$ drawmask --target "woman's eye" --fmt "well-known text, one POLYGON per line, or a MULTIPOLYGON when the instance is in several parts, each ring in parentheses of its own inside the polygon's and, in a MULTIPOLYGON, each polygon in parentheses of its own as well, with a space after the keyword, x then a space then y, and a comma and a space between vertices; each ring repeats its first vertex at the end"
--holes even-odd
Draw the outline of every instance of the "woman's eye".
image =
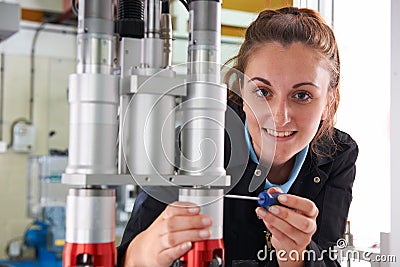
POLYGON ((301 101, 305 101, 303 102, 311 100, 311 95, 309 93, 305 92, 299 92, 295 94, 294 97, 299 100, 301 101))
POLYGON ((265 97, 270 95, 270 92, 268 90, 260 88, 259 88, 255 90, 256 95, 259 97, 265 97))

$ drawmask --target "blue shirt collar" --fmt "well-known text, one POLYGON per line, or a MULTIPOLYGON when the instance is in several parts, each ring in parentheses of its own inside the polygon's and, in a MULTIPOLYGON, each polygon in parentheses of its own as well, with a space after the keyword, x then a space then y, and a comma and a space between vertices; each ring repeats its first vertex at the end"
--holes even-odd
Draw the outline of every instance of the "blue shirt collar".
MULTIPOLYGON (((271 187, 279 187, 285 193, 287 193, 297 177, 304 162, 309 148, 309 145, 308 145, 295 155, 297 156, 296 157, 294 166, 289 176, 289 178, 287 182, 281 185, 270 183, 267 178, 266 180, 265 189, 267 189, 271 187)), ((245 139, 249 150, 250 156, 253 162, 259 165, 259 161, 253 147, 248 129, 247 121, 245 121, 245 139)))

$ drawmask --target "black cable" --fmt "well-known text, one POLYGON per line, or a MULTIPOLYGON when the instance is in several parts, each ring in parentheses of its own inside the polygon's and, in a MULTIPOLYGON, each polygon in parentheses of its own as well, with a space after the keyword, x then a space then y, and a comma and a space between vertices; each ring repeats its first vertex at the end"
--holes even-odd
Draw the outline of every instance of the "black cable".
POLYGON ((168 0, 162 0, 162 9, 161 13, 164 14, 169 14, 170 12, 170 1, 168 0))
POLYGON ((29 120, 32 124, 33 120, 33 110, 34 98, 35 68, 35 52, 37 40, 41 31, 42 31, 47 23, 43 22, 36 30, 32 42, 31 52, 30 59, 30 91, 29 116, 29 120))
POLYGON ((71 8, 74 14, 78 17, 79 13, 78 9, 76 5, 76 0, 71 0, 71 8))
MULTIPOLYGON (((45 27, 48 23, 47 22, 43 22, 36 30, 34 36, 32 40, 31 52, 30 57, 30 86, 29 107, 29 119, 21 118, 15 120, 11 126, 11 139, 9 145, 8 143, 8 148, 10 148, 13 144, 14 140, 13 139, 13 129, 15 125, 19 122, 24 122, 30 126, 33 122, 34 105, 35 85, 35 53, 37 41, 40 33, 45 27)), ((52 24, 53 21, 48 22, 52 24)))
POLYGON ((188 2, 187 2, 184 0, 179 0, 184 6, 187 10, 188 11, 189 11, 189 7, 188 2))
MULTIPOLYGON (((37 40, 41 31, 45 29, 47 22, 43 22, 38 28, 36 28, 34 36, 32 42, 31 52, 30 59, 30 85, 29 108, 29 119, 21 118, 17 119, 13 122, 11 126, 11 130, 10 141, 7 146, 8 148, 12 147, 14 141, 13 138, 13 129, 15 125, 19 122, 24 122, 30 126, 33 122, 33 118, 34 94, 35 72, 35 53, 37 40)), ((75 0, 71 0, 73 1, 73 5, 75 4, 75 0)), ((56 21, 55 19, 54 21, 50 21, 49 23, 56 21)), ((64 31, 63 31, 63 33, 69 33, 64 31)), ((2 119, 0 123, 3 123, 2 119)), ((4 68, 3 66, 3 70, 4 72, 4 68)))

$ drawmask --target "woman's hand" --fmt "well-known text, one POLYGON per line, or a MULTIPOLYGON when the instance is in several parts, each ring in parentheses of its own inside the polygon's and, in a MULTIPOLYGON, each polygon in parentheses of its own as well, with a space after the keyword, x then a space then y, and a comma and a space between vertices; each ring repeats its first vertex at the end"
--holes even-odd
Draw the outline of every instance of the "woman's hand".
POLYGON ((177 259, 186 253, 192 246, 192 242, 208 239, 210 235, 209 227, 213 224, 210 216, 206 215, 199 215, 200 208, 193 203, 183 202, 174 202, 166 207, 166 208, 154 222, 144 231, 135 237, 130 244, 127 250, 125 258, 124 266, 136 267, 137 266, 143 267, 147 266, 156 267, 166 267, 171 265, 175 259, 177 259))
MULTIPOLYGON (((302 254, 306 247, 311 241, 312 236, 316 230, 316 220, 318 213, 318 209, 313 202, 305 198, 289 194, 283 194, 278 197, 278 201, 285 206, 277 205, 271 206, 269 210, 259 207, 255 210, 259 218, 263 219, 265 225, 272 234, 271 242, 277 253, 278 261, 280 266, 302 266, 304 263, 302 258, 302 254), (298 254, 298 260, 296 258, 298 254)), ((271 188, 267 191, 272 194, 275 193, 283 193, 279 188, 271 188)))

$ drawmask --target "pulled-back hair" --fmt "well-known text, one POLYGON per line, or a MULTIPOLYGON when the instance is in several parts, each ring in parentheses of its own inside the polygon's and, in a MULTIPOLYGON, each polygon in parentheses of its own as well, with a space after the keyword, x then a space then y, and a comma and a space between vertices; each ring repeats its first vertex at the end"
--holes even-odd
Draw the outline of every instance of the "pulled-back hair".
MULTIPOLYGON (((248 63, 249 57, 252 53, 260 47, 268 43, 277 42, 284 46, 288 46, 294 43, 301 43, 317 52, 325 62, 327 69, 330 73, 330 80, 328 90, 332 92, 333 100, 328 107, 328 114, 326 119, 320 122, 320 126, 311 144, 312 151, 318 155, 327 155, 326 151, 332 151, 332 147, 324 150, 324 143, 329 140, 333 140, 332 135, 335 122, 335 116, 338 106, 340 98, 339 90, 340 74, 340 64, 338 48, 333 31, 325 22, 318 12, 310 9, 291 7, 287 7, 276 10, 266 10, 262 11, 254 22, 247 28, 244 41, 237 55, 229 60, 227 64, 232 63, 236 74, 244 72, 248 63)), ((236 78, 236 86, 230 86, 231 76, 228 71, 226 79, 229 86, 228 98, 243 108, 243 101, 240 96, 239 86, 236 78)))

